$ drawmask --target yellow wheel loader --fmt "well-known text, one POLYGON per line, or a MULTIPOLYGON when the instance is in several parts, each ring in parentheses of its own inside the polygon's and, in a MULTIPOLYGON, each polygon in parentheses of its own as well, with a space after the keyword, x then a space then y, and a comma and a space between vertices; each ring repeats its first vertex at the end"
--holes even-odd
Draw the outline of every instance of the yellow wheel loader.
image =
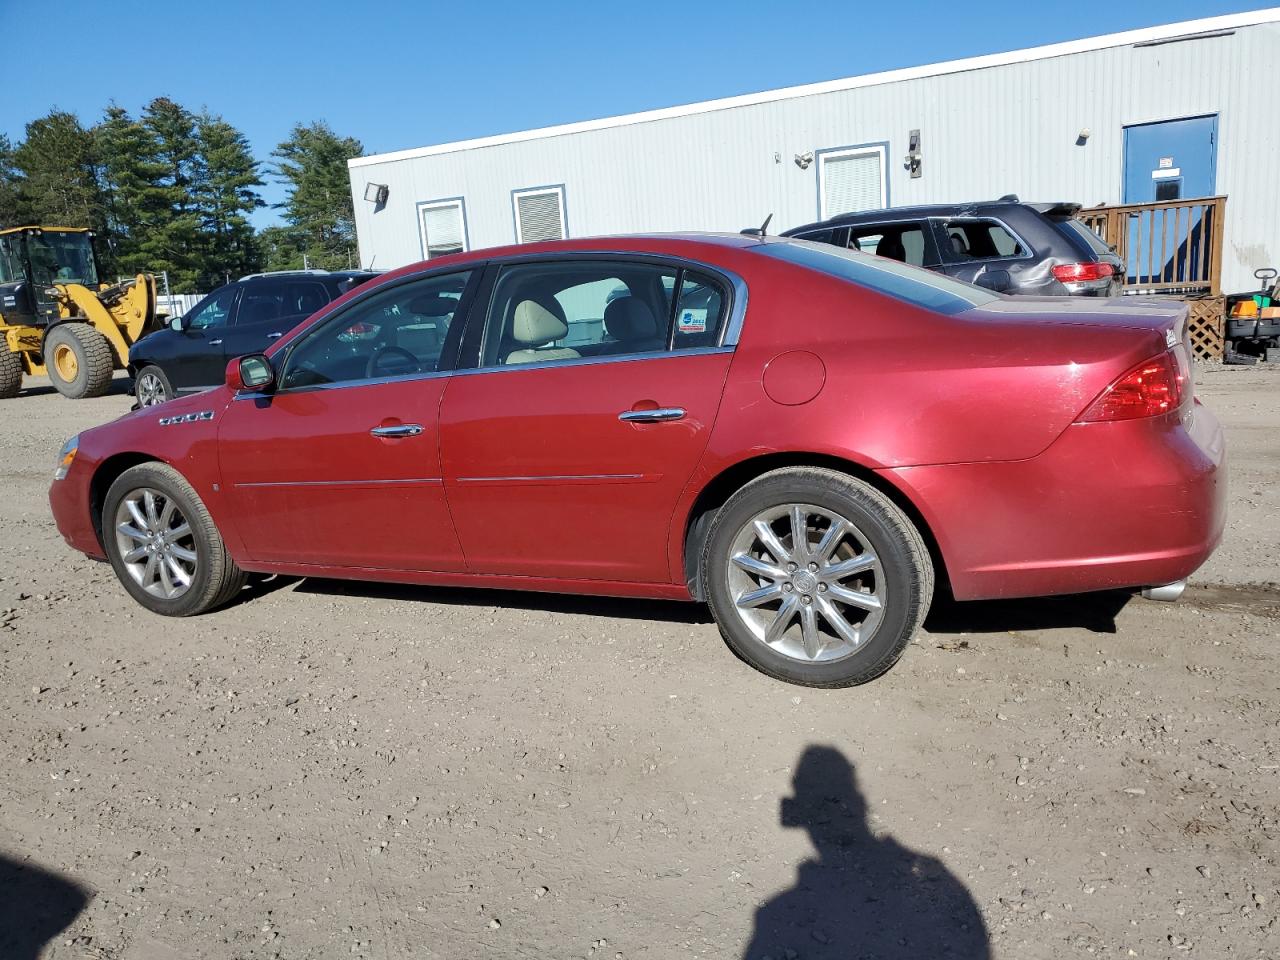
POLYGON ((24 375, 48 375, 58 392, 72 399, 101 396, 108 390, 114 369, 126 367, 129 347, 157 322, 155 276, 143 274, 115 286, 100 282, 91 231, 86 228, 22 226, 0 230, 0 378, 0 399, 17 396, 24 375))

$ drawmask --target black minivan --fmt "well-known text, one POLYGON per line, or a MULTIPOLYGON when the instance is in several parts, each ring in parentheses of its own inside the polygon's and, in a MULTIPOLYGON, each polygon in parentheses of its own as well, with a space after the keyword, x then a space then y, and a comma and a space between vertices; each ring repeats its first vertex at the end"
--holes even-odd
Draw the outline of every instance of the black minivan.
POLYGON ((184 315, 171 319, 169 326, 142 338, 130 348, 128 369, 134 378, 134 392, 140 407, 161 403, 183 393, 198 391, 222 384, 229 359, 261 352, 307 317, 350 290, 378 275, 374 272, 305 270, 250 275, 215 290, 184 315))
POLYGON ((1076 217, 1082 207, 1075 203, 1024 203, 1011 195, 996 201, 893 208, 844 214, 784 232, 783 236, 827 243, 924 267, 998 292, 1017 295, 1119 297, 1126 273, 1125 263, 1108 244, 1076 217))

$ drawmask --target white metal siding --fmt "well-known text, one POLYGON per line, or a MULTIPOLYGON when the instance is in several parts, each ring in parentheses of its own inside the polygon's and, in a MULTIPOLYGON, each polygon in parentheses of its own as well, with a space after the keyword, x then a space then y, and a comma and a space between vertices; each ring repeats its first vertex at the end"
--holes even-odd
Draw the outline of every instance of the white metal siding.
POLYGON ((1214 113, 1219 115, 1217 191, 1228 196, 1223 288, 1238 291, 1253 287, 1252 270, 1280 260, 1280 125, 1266 121, 1276 110, 1275 64, 1280 63, 1280 23, 1239 27, 1230 35, 1137 47, 1129 45, 629 124, 390 161, 366 158, 350 168, 362 263, 391 268, 421 258, 416 203, 436 197, 464 197, 473 248, 516 242, 512 194, 533 184, 563 184, 573 205, 573 236, 639 231, 740 230, 773 215, 772 229, 780 230, 820 219, 818 161, 801 170, 794 157, 849 145, 887 142, 886 185, 892 205, 994 198, 1011 192, 1030 200, 1073 200, 1089 205, 1121 201, 1124 125, 1214 113), (921 129, 923 176, 912 180, 901 164, 910 129, 921 129), (368 181, 390 184, 390 200, 381 212, 362 199, 368 181), (1083 146, 1075 143, 1082 127, 1092 132, 1083 146))

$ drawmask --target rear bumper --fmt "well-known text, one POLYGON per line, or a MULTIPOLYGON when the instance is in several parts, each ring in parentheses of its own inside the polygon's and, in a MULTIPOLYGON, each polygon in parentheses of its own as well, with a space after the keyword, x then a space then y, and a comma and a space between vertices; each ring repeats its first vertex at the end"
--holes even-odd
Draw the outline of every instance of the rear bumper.
POLYGON ((954 595, 959 599, 1035 596, 1167 584, 1187 577, 1207 559, 1221 539, 1226 513, 1226 467, 1224 437, 1219 422, 1207 408, 1194 401, 1179 413, 1143 420, 1072 425, 1042 454, 1026 461, 901 468, 885 472, 914 499, 938 540, 954 595))

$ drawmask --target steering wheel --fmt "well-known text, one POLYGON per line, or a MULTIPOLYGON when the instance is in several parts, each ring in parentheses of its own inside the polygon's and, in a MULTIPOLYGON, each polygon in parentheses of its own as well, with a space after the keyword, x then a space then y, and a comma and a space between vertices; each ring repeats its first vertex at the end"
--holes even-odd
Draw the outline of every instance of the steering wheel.
POLYGON ((380 375, 395 375, 394 373, 386 374, 380 373, 380 366, 384 358, 393 355, 405 359, 411 367, 418 368, 420 361, 416 356, 406 349, 396 346, 384 346, 373 353, 370 357, 366 366, 365 379, 372 379, 380 375))

